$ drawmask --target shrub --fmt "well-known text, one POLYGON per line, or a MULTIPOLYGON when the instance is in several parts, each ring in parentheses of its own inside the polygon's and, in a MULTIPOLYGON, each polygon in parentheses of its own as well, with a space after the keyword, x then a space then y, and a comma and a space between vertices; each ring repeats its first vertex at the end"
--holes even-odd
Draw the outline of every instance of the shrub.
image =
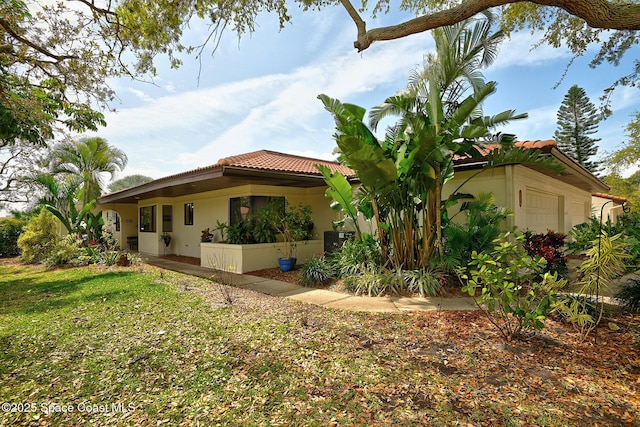
POLYGON ((303 285, 313 285, 325 283, 327 281, 333 276, 333 271, 331 266, 324 256, 318 258, 314 257, 304 264, 299 273, 303 285))
POLYGON ((52 252, 55 248, 57 243, 60 239, 58 233, 59 224, 56 218, 48 211, 43 209, 38 215, 31 218, 25 227, 25 229, 18 239, 18 245, 21 251, 21 260, 26 263, 32 263, 44 261, 52 252))
POLYGON ((58 241, 53 249, 43 262, 48 266, 61 266, 65 265, 76 266, 86 265, 91 263, 91 258, 86 255, 86 251, 82 246, 82 240, 76 236, 68 235, 58 241))
POLYGON ((626 260, 631 256, 627 254, 627 244, 620 234, 609 236, 604 230, 602 237, 592 242, 592 247, 585 252, 588 258, 582 263, 578 271, 580 279, 577 283, 576 292, 584 298, 557 301, 555 308, 571 322, 578 331, 583 341, 598 325, 603 316, 604 306, 599 299, 602 290, 607 288, 612 280, 619 276, 624 270, 626 260), (596 315, 592 315, 595 298, 596 315))
MULTIPOLYGON (((628 251, 629 257, 626 261, 626 271, 634 271, 638 269, 640 265, 640 211, 634 211, 624 214, 618 218, 618 221, 614 224, 609 220, 603 222, 602 229, 607 235, 611 236, 621 234, 621 239, 626 243, 628 251)), ((600 233, 600 222, 597 218, 593 217, 588 222, 575 226, 569 233, 573 240, 567 243, 567 248, 568 252, 573 254, 582 253, 592 247, 594 241, 597 241, 600 233)))
POLYGON ((438 295, 442 287, 442 283, 439 276, 436 272, 426 269, 419 269, 417 270, 406 270, 402 272, 403 278, 405 283, 406 289, 411 292, 418 292, 421 297, 438 295))
POLYGON ((349 275, 343 279, 345 289, 358 295, 363 294, 370 296, 379 296, 385 294, 397 294, 405 287, 403 278, 401 273, 397 273, 393 271, 385 270, 378 268, 362 269, 358 274, 349 275))
POLYGON ((452 271, 461 266, 467 266, 471 260, 472 254, 474 250, 479 253, 490 249, 493 241, 499 236, 502 223, 506 218, 513 214, 507 209, 498 207, 492 194, 480 193, 476 198, 470 201, 463 203, 458 214, 462 214, 466 217, 464 223, 458 223, 451 221, 455 216, 451 218, 443 228, 445 255, 441 262, 442 266, 447 270, 452 271))
MULTIPOLYGON (((579 254, 589 248, 594 240, 597 240, 600 230, 600 223, 598 219, 592 216, 589 221, 575 226, 568 232, 572 239, 572 240, 567 243, 567 251, 571 254, 579 254)), ((612 231, 612 226, 610 220, 602 227, 612 231)))
POLYGON ((230 244, 247 244, 254 243, 250 223, 246 221, 241 221, 231 226, 226 226, 227 239, 230 244))
POLYGON ((378 271, 378 267, 382 261, 382 257, 379 246, 372 236, 368 235, 363 235, 363 240, 356 240, 352 239, 345 241, 342 247, 335 251, 330 256, 330 261, 337 276, 342 278, 362 272, 367 272, 373 270, 378 271))
POLYGON ((473 296, 477 304, 487 315, 491 322, 495 326, 506 341, 517 338, 526 330, 543 328, 546 317, 556 299, 556 292, 566 284, 565 280, 557 278, 557 274, 546 273, 541 274, 547 262, 541 257, 531 258, 521 246, 524 238, 521 234, 516 235, 508 231, 495 241, 495 247, 490 252, 472 253, 471 270, 468 274, 463 271, 460 276, 466 283, 462 290, 473 296))
POLYGON ((250 219, 251 223, 251 233, 253 240, 257 243, 271 243, 276 241, 276 231, 265 217, 261 215, 257 215, 250 219))
POLYGON ((631 277, 621 282, 619 290, 616 292, 615 297, 617 299, 621 302, 624 307, 632 311, 640 311, 640 277, 636 276, 637 277, 631 277))
POLYGON ((547 233, 534 233, 528 230, 524 234, 524 242, 523 247, 528 254, 533 257, 542 257, 547 262, 543 272, 555 272, 565 278, 568 272, 566 257, 563 250, 565 243, 566 235, 549 230, 547 233))
POLYGON ((119 261, 121 257, 122 253, 116 250, 104 250, 100 252, 100 258, 99 263, 108 266, 112 266, 116 265, 119 261))
POLYGON ((27 221, 11 218, 0 221, 0 257, 12 257, 20 254, 20 250, 18 246, 18 239, 27 221))

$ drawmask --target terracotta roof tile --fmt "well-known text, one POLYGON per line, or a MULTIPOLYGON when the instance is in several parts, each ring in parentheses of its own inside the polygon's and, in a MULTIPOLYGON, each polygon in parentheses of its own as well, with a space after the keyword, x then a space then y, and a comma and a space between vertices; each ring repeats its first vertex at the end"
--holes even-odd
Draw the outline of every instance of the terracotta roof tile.
POLYGON ((551 139, 546 140, 529 140, 516 142, 515 146, 519 147, 530 148, 535 148, 540 149, 548 147, 557 147, 556 141, 551 139))
POLYGON ((624 203, 628 201, 628 199, 624 197, 612 195, 604 193, 592 193, 592 196, 608 199, 619 203, 624 203))
MULTIPOLYGON (((549 149, 557 146, 555 140, 527 140, 525 141, 519 141, 514 144, 517 147, 521 147, 529 149, 549 149)), ((482 157, 485 157, 495 150, 502 146, 498 144, 487 144, 481 147, 476 147, 480 153, 482 157)), ((471 156, 462 156, 456 155, 454 157, 454 161, 459 161, 472 160, 471 156)))
POLYGON ((310 158, 288 154, 280 153, 267 150, 261 150, 253 152, 227 157, 219 160, 217 165, 251 169, 254 169, 294 173, 320 175, 315 165, 320 164, 328 167, 332 172, 339 171, 347 176, 354 176, 355 174, 353 170, 336 162, 310 158))

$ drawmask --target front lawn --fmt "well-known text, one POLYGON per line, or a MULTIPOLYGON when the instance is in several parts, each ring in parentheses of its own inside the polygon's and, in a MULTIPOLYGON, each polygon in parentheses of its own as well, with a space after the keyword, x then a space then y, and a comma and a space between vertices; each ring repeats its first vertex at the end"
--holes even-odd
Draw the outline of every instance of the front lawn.
POLYGON ((625 314, 604 321, 596 342, 579 344, 571 327, 550 320, 546 329, 529 340, 505 346, 479 311, 396 314, 353 313, 326 309, 243 290, 222 288, 208 281, 147 267, 109 268, 92 267, 56 270, 21 265, 4 260, 0 265, 0 401, 9 403, 0 415, 0 425, 307 425, 511 425, 516 426, 639 425, 640 319, 625 314))

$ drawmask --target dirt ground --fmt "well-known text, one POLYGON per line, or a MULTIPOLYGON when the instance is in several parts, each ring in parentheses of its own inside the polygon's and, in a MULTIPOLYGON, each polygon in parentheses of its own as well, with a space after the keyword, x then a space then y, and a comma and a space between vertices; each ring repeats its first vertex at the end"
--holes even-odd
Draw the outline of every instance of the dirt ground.
MULTIPOLYGON (((273 280, 277 280, 289 283, 301 285, 300 272, 302 265, 298 264, 293 271, 283 272, 277 267, 258 270, 247 272, 247 274, 262 277, 273 280)), ((350 293, 344 289, 340 280, 335 279, 323 284, 313 286, 322 289, 327 289, 335 292, 350 293)), ((195 265, 200 265, 200 258, 191 257, 176 255, 166 255, 161 258, 168 259, 179 262, 187 263, 195 265)), ((443 288, 440 296, 449 297, 454 297, 469 296, 460 291, 460 288, 453 285, 448 285, 443 288)))

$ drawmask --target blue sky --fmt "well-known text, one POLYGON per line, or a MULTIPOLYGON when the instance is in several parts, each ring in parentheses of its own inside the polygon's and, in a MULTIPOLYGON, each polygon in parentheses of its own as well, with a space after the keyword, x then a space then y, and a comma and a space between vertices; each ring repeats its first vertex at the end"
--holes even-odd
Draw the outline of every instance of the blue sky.
MULTIPOLYGON (((139 173, 155 178, 216 163, 221 157, 264 149, 330 159, 334 146, 332 117, 315 97, 321 93, 370 109, 405 86, 410 72, 422 64, 423 56, 434 47, 429 32, 393 41, 375 43, 366 51, 358 54, 353 47, 355 26, 341 7, 332 7, 319 12, 294 11, 293 23, 280 32, 276 16, 261 15, 255 33, 244 36, 239 42, 234 33, 226 33, 213 57, 206 51, 201 64, 193 57, 184 56, 184 65, 178 70, 169 69, 164 58, 158 58, 158 74, 153 84, 118 79, 112 85, 120 99, 112 105, 118 111, 105 113, 108 126, 96 133, 126 152, 130 164, 116 178, 139 173)), ((529 119, 514 123, 501 130, 517 134, 520 139, 550 139, 556 128, 556 112, 569 87, 576 83, 585 89, 592 102, 598 104, 602 91, 618 77, 630 71, 631 56, 617 69, 604 67, 594 70, 587 66, 590 57, 576 61, 558 88, 553 90, 570 58, 568 51, 544 46, 530 50, 538 38, 526 32, 515 34, 501 47, 497 62, 484 72, 487 79, 498 81, 498 91, 484 105, 485 114, 494 114, 507 109, 529 113, 529 119)), ((614 93, 612 104, 614 115, 599 126, 600 150, 612 150, 624 141, 624 128, 634 110, 640 109, 640 99, 637 88, 621 88, 614 93)), ((204 26, 195 22, 187 37, 196 44, 205 38, 204 26)), ((402 15, 395 14, 381 17, 369 23, 369 27, 396 22, 402 15)))

